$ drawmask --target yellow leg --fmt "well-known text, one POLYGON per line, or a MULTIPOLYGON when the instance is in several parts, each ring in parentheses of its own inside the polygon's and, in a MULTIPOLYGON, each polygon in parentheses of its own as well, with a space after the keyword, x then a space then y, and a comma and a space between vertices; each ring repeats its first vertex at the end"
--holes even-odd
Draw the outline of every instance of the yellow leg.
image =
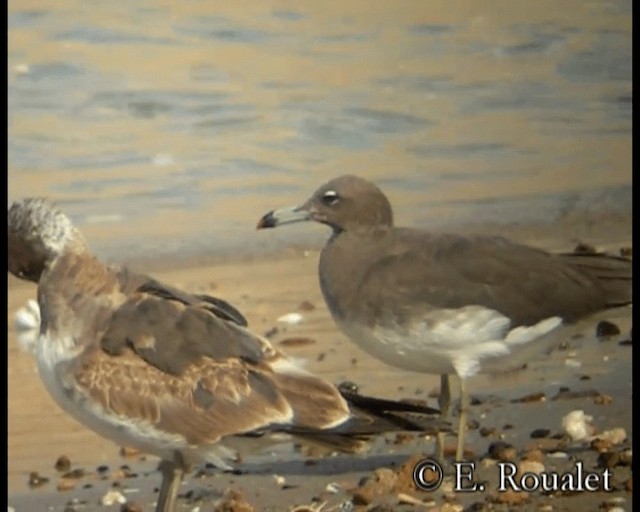
MULTIPOLYGON (((450 397, 451 399, 449 376, 448 374, 440 374, 440 392, 438 398, 438 402, 441 413, 441 418, 446 419, 448 415, 450 406, 450 397)), ((440 462, 444 462, 445 433, 440 431, 437 435, 436 450, 436 457, 440 462)))
POLYGON ((465 379, 460 379, 460 402, 459 417, 458 436, 456 450, 456 461, 462 461, 464 454, 464 441, 466 430, 469 401, 469 397, 467 391, 465 379))

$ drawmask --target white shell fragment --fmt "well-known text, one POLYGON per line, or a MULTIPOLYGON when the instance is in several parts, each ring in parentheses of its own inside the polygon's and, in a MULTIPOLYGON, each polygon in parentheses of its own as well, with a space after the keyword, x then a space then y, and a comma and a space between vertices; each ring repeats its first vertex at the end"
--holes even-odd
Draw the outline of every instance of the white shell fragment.
POLYGON ((100 501, 103 506, 109 506, 117 504, 123 504, 127 501, 125 497, 118 491, 110 490, 102 497, 100 501))
POLYGON ((303 316, 302 314, 293 312, 294 313, 290 313, 280 316, 277 320, 278 322, 285 323, 292 325, 298 324, 299 323, 303 320, 303 316))
POLYGON ((595 428, 592 423, 593 421, 593 417, 585 414, 583 410, 574 410, 567 414, 562 421, 562 425, 566 433, 570 436, 573 441, 580 441, 585 440, 591 437, 595 431, 595 428))
POLYGON ((624 428, 616 428, 609 430, 605 431, 597 435, 597 438, 605 440, 611 442, 612 445, 617 445, 623 443, 627 438, 626 432, 624 428))
POLYGON ((325 491, 333 494, 337 494, 338 493, 340 489, 340 485, 338 483, 334 482, 329 482, 325 488, 325 491))

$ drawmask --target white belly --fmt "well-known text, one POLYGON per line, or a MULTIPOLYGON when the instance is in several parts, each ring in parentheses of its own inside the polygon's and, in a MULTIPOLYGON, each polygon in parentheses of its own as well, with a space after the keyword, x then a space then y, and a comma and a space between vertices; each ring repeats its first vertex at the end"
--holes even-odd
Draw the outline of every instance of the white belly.
POLYGON ((436 374, 455 373, 463 379, 479 373, 505 371, 521 366, 531 354, 545 350, 549 339, 546 335, 556 329, 563 321, 558 317, 551 317, 531 326, 511 329, 509 319, 496 311, 478 306, 469 306, 458 309, 431 311, 407 326, 376 326, 371 328, 353 323, 337 321, 338 325, 347 336, 362 349, 385 363, 408 370, 436 374))

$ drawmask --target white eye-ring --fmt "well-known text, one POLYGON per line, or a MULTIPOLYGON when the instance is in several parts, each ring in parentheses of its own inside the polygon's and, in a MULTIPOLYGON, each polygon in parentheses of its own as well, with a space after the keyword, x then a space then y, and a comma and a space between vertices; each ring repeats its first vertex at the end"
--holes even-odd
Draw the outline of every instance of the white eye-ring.
POLYGON ((322 199, 323 203, 328 205, 332 205, 336 204, 339 200, 340 198, 337 192, 333 190, 328 190, 323 194, 322 199))

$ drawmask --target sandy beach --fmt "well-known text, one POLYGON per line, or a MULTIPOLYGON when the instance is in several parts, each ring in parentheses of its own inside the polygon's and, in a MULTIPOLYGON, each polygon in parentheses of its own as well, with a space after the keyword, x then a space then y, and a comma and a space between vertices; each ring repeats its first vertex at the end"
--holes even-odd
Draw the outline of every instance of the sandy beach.
MULTIPOLYGON (((632 244, 632 4, 626 0, 546 2, 411 1, 237 2, 173 2, 166 0, 106 2, 20 0, 8 3, 8 200, 44 195, 60 206, 81 230, 97 255, 110 263, 125 264, 172 285, 225 298, 243 312, 254 330, 331 382, 354 381, 361 393, 394 399, 420 399, 435 407, 439 376, 409 373, 387 366, 362 352, 336 329, 323 302, 317 279, 318 255, 328 233, 325 226, 297 225, 256 233, 256 221, 270 209, 299 204, 322 182, 349 172, 378 183, 393 204, 395 224, 426 229, 496 234, 551 251, 571 251, 579 241, 615 254, 632 244), (302 315, 297 325, 278 320, 290 312, 302 315)), ((499 378, 473 377, 467 455, 476 465, 473 480, 485 490, 457 491, 451 466, 437 491, 418 491, 410 477, 417 461, 434 450, 433 438, 387 434, 372 440, 370 450, 356 455, 332 454, 287 438, 241 448, 243 461, 232 473, 199 466, 185 479, 179 502, 181 511, 341 512, 531 510, 547 511, 632 510, 631 307, 603 312, 559 333, 559 349, 530 361, 525 370, 499 378), (512 461, 530 472, 586 473, 599 480, 598 491, 497 492, 501 465, 512 461), (566 435, 562 419, 577 410, 592 418, 592 433, 605 438, 572 442, 566 435), (619 333, 597 338, 596 327, 602 319, 616 324, 619 333)), ((152 511, 160 482, 156 457, 126 452, 77 423, 55 405, 39 378, 33 354, 21 350, 13 325, 16 312, 36 295, 35 286, 8 276, 8 502, 15 512, 152 511)))

